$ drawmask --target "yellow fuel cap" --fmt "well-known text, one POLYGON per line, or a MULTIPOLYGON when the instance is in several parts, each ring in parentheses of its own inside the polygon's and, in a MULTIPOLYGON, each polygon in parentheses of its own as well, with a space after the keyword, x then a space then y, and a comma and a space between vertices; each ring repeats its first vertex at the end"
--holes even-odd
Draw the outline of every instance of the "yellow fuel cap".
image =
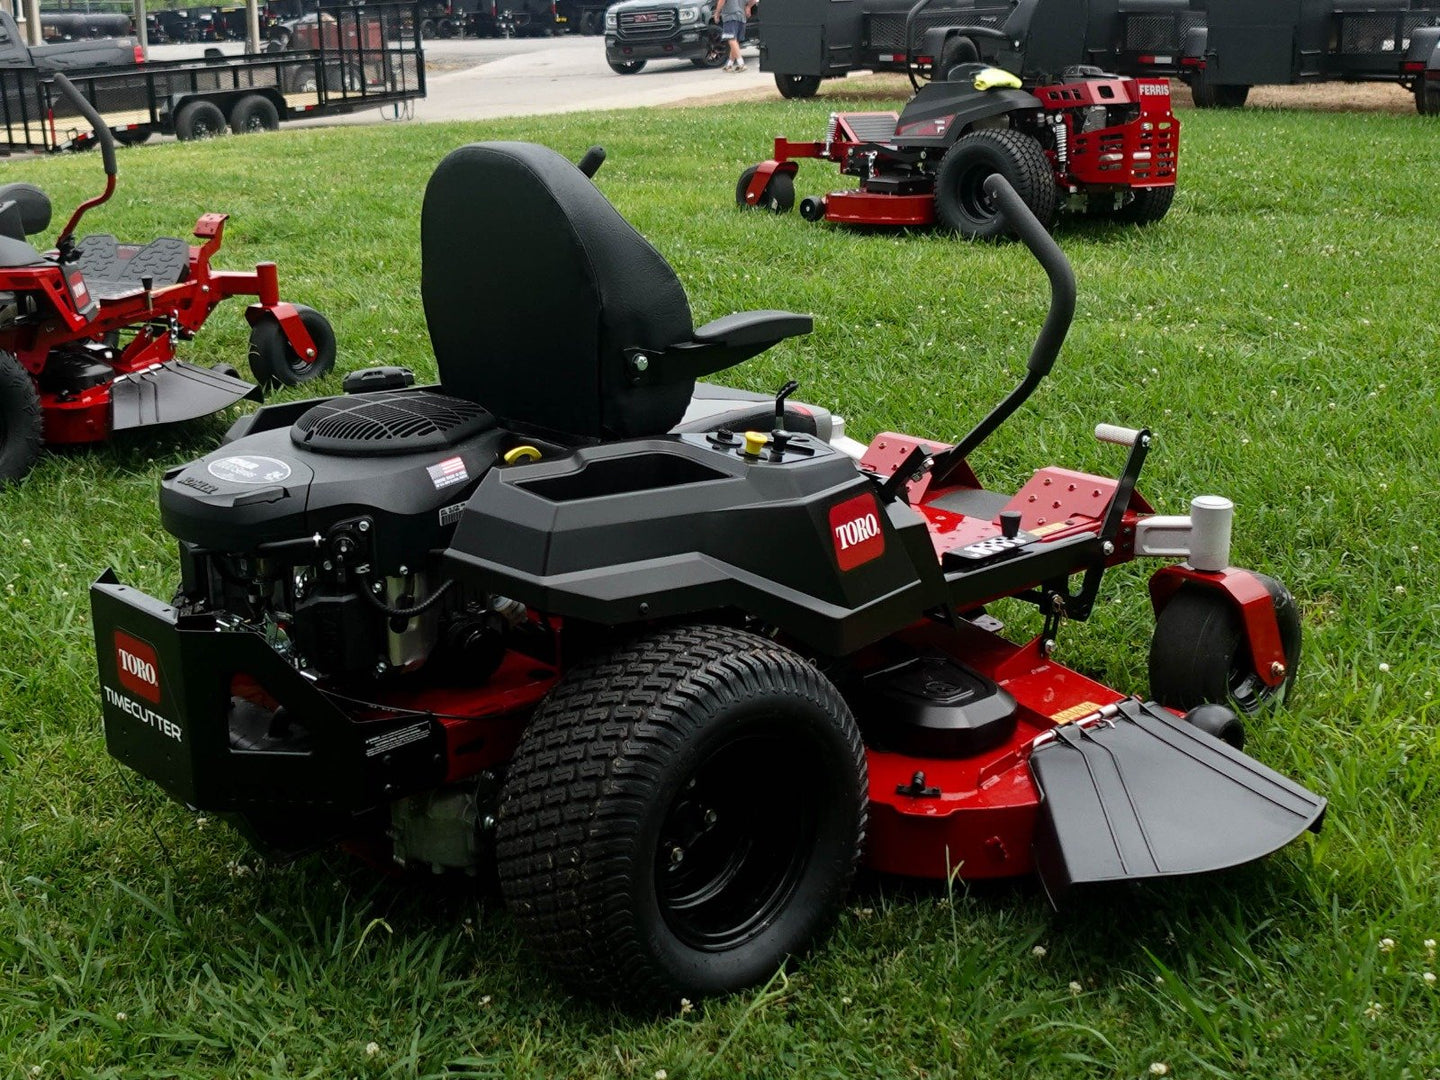
POLYGON ((504 462, 508 465, 538 461, 542 458, 541 452, 535 447, 528 444, 521 444, 507 451, 503 456, 504 462))
POLYGON ((1002 69, 994 67, 988 67, 976 73, 973 79, 974 88, 982 91, 997 88, 1022 88, 1022 82, 1018 77, 1002 69))
POLYGON ((757 457, 767 444, 769 438, 765 433, 747 430, 744 434, 744 445, 743 452, 747 457, 757 457))

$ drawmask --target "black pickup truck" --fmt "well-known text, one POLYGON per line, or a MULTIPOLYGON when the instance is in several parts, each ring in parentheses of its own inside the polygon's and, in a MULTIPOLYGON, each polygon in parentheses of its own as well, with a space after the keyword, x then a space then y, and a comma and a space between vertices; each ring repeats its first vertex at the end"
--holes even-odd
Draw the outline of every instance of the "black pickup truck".
POLYGON ((11 14, 0 8, 0 68, 33 68, 46 71, 132 66, 143 61, 143 53, 135 37, 104 38, 63 41, 31 47, 26 45, 21 31, 11 14))

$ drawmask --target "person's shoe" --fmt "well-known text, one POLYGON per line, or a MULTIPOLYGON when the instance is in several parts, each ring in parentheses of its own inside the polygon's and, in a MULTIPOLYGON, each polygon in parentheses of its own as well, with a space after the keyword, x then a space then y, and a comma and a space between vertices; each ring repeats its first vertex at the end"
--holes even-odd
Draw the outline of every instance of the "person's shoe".
POLYGON ((727 60, 724 65, 723 71, 728 72, 732 72, 736 70, 735 64, 731 61, 727 60))
POLYGON ((745 69, 745 64, 743 60, 738 63, 734 65, 733 70, 737 72, 743 72, 745 69))

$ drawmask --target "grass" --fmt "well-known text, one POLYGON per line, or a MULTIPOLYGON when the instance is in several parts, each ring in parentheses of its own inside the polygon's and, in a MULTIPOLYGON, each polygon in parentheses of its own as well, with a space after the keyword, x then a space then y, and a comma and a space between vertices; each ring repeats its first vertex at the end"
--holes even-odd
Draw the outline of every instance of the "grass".
MULTIPOLYGON (((1308 641, 1292 707, 1251 730, 1253 753, 1332 799, 1326 830, 1253 867, 1192 884, 1094 894, 1058 917, 1030 885, 954 890, 869 877, 817 954, 758 990, 657 1017, 632 1017, 567 997, 521 948, 498 901, 470 883, 387 881, 339 854, 265 865, 222 824, 188 812, 110 762, 100 732, 85 587, 106 564, 153 594, 168 595, 178 571, 154 504, 158 473, 214 445, 226 418, 45 458, 25 482, 0 499, 0 1020, 0 1076, 609 1077, 1144 1077, 1160 1062, 1176 1077, 1366 1077, 1423 1080, 1440 1074, 1433 938, 1440 937, 1440 762, 1432 694, 1440 669, 1440 432, 1434 319, 1440 308, 1433 125, 1411 115, 1186 112, 1181 191, 1170 217, 1147 232, 1064 223, 1058 233, 1081 283, 1077 323, 1054 374, 1028 406, 974 458, 987 483, 1014 486, 1042 463, 1113 472, 1120 460, 1088 434, 1096 421, 1152 426, 1159 438, 1140 486, 1165 513, 1211 490, 1237 501, 1235 560, 1287 579, 1302 600, 1308 641)), ((816 137, 842 99, 446 125, 312 131, 121 151, 121 193, 86 225, 136 238, 182 234, 202 210, 231 212, 221 266, 278 260, 284 295, 326 311, 340 334, 340 371, 398 362, 433 377, 419 296, 418 210, 426 176, 449 148, 479 138, 538 138, 574 158, 595 141, 611 151, 599 184, 678 269, 700 322, 743 307, 782 307, 818 313, 816 333, 736 369, 732 381, 761 390, 798 376, 804 398, 834 404, 861 438, 887 428, 953 438, 1016 381, 1044 306, 1042 278, 1020 248, 969 246, 935 234, 850 231, 735 211, 730 193, 741 167, 765 155, 771 136, 816 137)), ((1109 682, 1143 691, 1149 624, 1140 566, 1115 571, 1092 623, 1064 631, 1061 657, 1109 682)), ((100 186, 94 157, 6 162, 0 176, 44 185, 60 212, 100 186)), ((241 303, 221 307, 187 352, 200 362, 238 361, 246 345, 241 303)), ((837 184, 831 168, 802 166, 801 194, 837 184)))

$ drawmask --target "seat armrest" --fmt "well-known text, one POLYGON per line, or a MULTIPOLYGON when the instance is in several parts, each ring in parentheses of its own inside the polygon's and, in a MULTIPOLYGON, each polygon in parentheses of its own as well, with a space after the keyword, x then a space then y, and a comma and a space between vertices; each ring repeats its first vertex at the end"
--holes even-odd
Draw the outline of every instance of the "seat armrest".
POLYGON ((757 345, 768 346, 786 338, 810 333, 813 329, 813 316, 776 310, 761 310, 734 313, 714 320, 694 330, 692 337, 694 342, 707 345, 713 344, 726 348, 742 348, 757 345))

